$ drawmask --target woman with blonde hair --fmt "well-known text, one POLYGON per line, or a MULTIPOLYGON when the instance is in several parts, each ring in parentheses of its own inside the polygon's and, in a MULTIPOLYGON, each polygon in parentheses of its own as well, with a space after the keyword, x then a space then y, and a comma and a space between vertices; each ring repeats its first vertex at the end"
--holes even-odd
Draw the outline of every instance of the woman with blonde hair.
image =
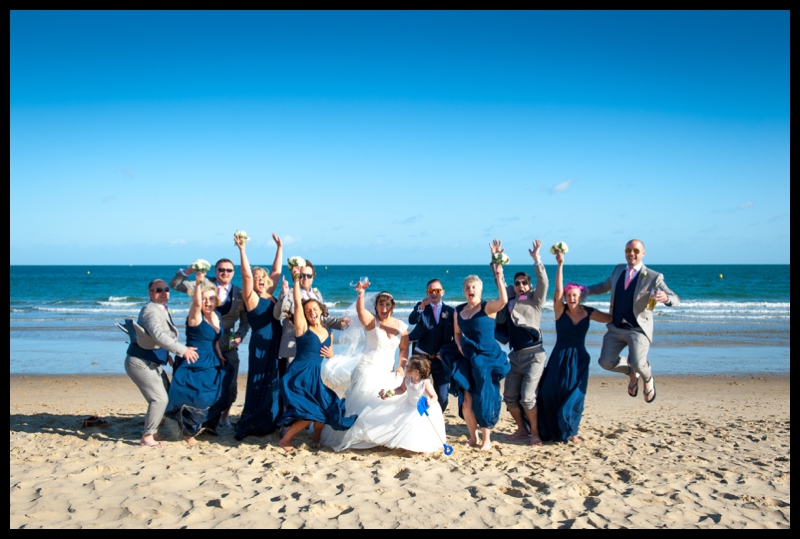
POLYGON ((194 437, 207 430, 215 435, 222 411, 229 406, 227 391, 233 371, 223 357, 219 347, 221 332, 220 319, 216 311, 218 304, 217 290, 215 285, 205 280, 205 272, 197 271, 192 304, 186 322, 187 347, 196 347, 197 358, 176 356, 172 382, 169 391, 169 401, 165 415, 178 422, 179 427, 188 445, 194 445, 198 442, 194 437))
MULTIPOLYGON (((482 301, 483 284, 479 277, 471 275, 464 279, 463 290, 467 302, 456 307, 456 313, 454 329, 455 345, 445 345, 440 353, 444 364, 451 375, 451 392, 457 392, 459 404, 459 415, 466 421, 469 432, 468 445, 485 451, 491 449, 490 431, 498 421, 502 400, 500 392, 500 382, 509 371, 509 363, 505 354, 495 340, 494 335, 496 313, 505 307, 508 301, 502 265, 491 263, 499 298, 489 301, 482 301), (480 441, 477 433, 480 427, 480 441)), ((503 252, 502 242, 495 239, 490 244, 492 255, 503 252)))
POLYGON ((272 236, 277 246, 271 274, 259 267, 251 268, 246 252, 246 240, 239 236, 234 236, 234 241, 239 249, 242 278, 242 297, 251 331, 249 346, 247 384, 244 408, 236 427, 235 439, 240 440, 249 435, 262 436, 275 432, 280 412, 280 379, 278 365, 278 355, 281 337, 281 323, 273 314, 276 299, 272 295, 280 278, 282 259, 282 241, 274 232, 272 236))

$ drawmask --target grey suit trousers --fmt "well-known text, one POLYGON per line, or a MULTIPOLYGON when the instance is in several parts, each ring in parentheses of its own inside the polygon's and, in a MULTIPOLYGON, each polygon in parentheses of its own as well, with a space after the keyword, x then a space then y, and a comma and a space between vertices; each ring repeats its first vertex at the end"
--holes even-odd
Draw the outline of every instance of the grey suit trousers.
POLYGON ((126 356, 125 367, 126 372, 136 385, 149 404, 145 418, 143 435, 155 434, 163 418, 168 402, 168 391, 165 380, 162 375, 163 367, 153 362, 130 356, 126 356))
POLYGON ((540 344, 535 346, 518 351, 511 351, 508 355, 510 369, 504 383, 504 402, 509 410, 522 407, 526 411, 532 410, 536 407, 539 384, 547 358, 544 348, 540 344))
POLYGON ((647 359, 650 343, 648 338, 640 328, 622 329, 617 327, 612 323, 607 323, 608 330, 603 339, 601 353, 598 362, 603 369, 630 375, 632 370, 638 373, 645 380, 651 378, 651 365, 647 359), (621 357, 620 354, 625 347, 628 347, 628 358, 621 357))

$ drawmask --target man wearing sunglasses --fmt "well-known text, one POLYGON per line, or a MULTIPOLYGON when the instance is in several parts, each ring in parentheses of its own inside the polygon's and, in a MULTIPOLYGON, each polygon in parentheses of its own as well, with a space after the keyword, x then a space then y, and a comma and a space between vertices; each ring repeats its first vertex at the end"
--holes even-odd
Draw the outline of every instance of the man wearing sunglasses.
POLYGON ((644 266, 642 260, 646 253, 643 242, 634 238, 625 245, 625 256, 627 263, 617 265, 609 278, 605 281, 588 287, 587 295, 603 294, 611 290, 610 309, 612 320, 607 326, 608 330, 604 337, 599 362, 600 366, 606 370, 622 373, 629 376, 628 394, 632 397, 637 397, 639 389, 639 377, 644 381, 643 394, 645 402, 650 403, 656 399, 656 389, 647 355, 653 338, 653 312, 647 308, 651 297, 668 306, 677 306, 680 302, 679 297, 668 288, 664 281, 662 274, 644 266), (628 350, 628 358, 619 355, 626 346, 628 350))
POLYGON ((447 408, 449 386, 446 372, 438 355, 442 346, 454 342, 454 323, 455 309, 443 303, 444 290, 441 281, 434 279, 427 283, 427 294, 425 298, 416 304, 409 316, 409 323, 416 325, 409 335, 409 341, 414 343, 414 354, 424 356, 430 361, 433 384, 443 412, 447 408))
POLYGON ((511 350, 509 354, 510 370, 505 380, 503 399, 517 426, 517 430, 508 436, 508 440, 521 440, 529 438, 531 446, 541 446, 542 442, 538 432, 537 405, 538 387, 547 357, 543 345, 541 329, 542 310, 548 289, 549 283, 545 268, 540 259, 541 240, 536 239, 529 253, 533 260, 537 286, 532 287, 531 278, 527 273, 521 272, 515 273, 513 286, 506 287, 509 300, 507 307, 497 313, 495 321, 496 325, 495 336, 498 341, 509 346, 511 350))
MULTIPOLYGON (((229 388, 229 405, 222 413, 220 417, 220 426, 232 428, 228 417, 230 408, 238 396, 238 377, 240 361, 238 354, 238 347, 249 331, 250 327, 240 288, 232 282, 234 275, 234 266, 231 260, 224 258, 217 261, 215 268, 215 276, 205 278, 216 285, 219 304, 217 308, 220 317, 222 329, 222 335, 219 342, 221 351, 226 360, 233 368, 233 375, 229 388), (234 329, 238 321, 238 329, 234 329)), ((170 282, 170 287, 176 290, 187 293, 191 296, 194 292, 195 281, 185 281, 189 275, 195 272, 191 265, 187 268, 179 270, 170 282)))
POLYGON ((164 366, 172 362, 169 353, 184 357, 190 363, 197 360, 198 356, 195 347, 188 347, 180 343, 178 329, 174 324, 167 305, 170 295, 170 289, 163 280, 157 279, 148 284, 148 293, 150 300, 141 310, 136 324, 128 323, 128 332, 131 340, 127 352, 125 367, 126 372, 136 385, 148 403, 143 434, 139 445, 145 447, 161 447, 158 430, 168 403, 168 391, 169 383, 163 370, 164 366))
MULTIPOLYGON (((273 314, 275 318, 283 321, 282 335, 278 357, 279 361, 279 370, 282 377, 285 372, 286 368, 296 355, 296 345, 295 328, 293 323, 294 305, 294 297, 289 288, 288 283, 284 277, 282 281, 281 294, 274 307, 273 314)), ((306 259, 306 265, 300 269, 299 277, 300 289, 303 299, 315 299, 324 304, 323 296, 320 291, 312 286, 317 273, 312 263, 306 259)), ((350 322, 347 318, 330 316, 323 319, 323 326, 329 329, 341 330, 349 326, 350 322)))

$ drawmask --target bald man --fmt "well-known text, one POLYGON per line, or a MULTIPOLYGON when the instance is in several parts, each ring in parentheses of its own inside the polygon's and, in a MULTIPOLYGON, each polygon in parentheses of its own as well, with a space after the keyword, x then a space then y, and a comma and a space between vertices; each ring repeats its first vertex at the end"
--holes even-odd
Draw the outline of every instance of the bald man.
POLYGON ((609 278, 605 281, 588 287, 587 295, 603 294, 611 290, 610 311, 613 320, 607 326, 608 330, 604 337, 599 363, 602 368, 610 371, 622 373, 629 376, 628 394, 632 397, 637 397, 639 389, 639 377, 644 381, 643 394, 645 402, 652 403, 656 397, 656 389, 647 355, 653 338, 653 311, 646 308, 651 297, 667 306, 677 306, 680 302, 679 297, 668 288, 664 281, 662 274, 644 266, 642 260, 646 253, 644 243, 637 239, 631 239, 625 246, 626 263, 617 265, 609 278), (628 350, 628 357, 621 357, 620 354, 626 346, 628 350))

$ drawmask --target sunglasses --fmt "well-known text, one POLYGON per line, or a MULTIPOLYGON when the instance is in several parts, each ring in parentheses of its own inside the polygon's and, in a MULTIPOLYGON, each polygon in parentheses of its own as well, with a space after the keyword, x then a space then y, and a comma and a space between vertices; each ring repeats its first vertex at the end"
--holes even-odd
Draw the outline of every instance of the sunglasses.
POLYGON ((517 280, 513 282, 515 286, 521 286, 528 285, 529 283, 528 281, 524 280, 517 280))
POLYGON ((302 273, 298 275, 300 279, 313 279, 313 274, 308 274, 302 273))
POLYGON ((170 291, 169 287, 163 287, 165 288, 158 287, 151 290, 156 293, 168 292, 170 291))
POLYGON ((443 291, 443 289, 439 288, 429 288, 428 290, 427 288, 427 293, 432 294, 432 293, 441 294, 443 291))
POLYGON ((230 268, 218 268, 216 271, 220 273, 233 273, 234 271, 234 269, 230 268))
POLYGON ((632 252, 638 255, 641 251, 637 248, 625 248, 625 252, 626 254, 630 254, 632 252))

